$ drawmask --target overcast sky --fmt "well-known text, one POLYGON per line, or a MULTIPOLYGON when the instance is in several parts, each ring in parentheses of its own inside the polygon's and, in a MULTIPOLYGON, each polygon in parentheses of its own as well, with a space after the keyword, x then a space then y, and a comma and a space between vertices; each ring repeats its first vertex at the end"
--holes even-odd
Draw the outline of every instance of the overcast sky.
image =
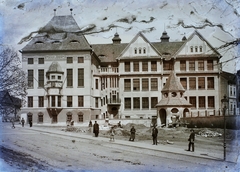
MULTIPOLYGON (((170 41, 180 41, 184 35, 187 37, 196 29, 206 38, 213 47, 218 47, 227 43, 235 40, 240 37, 240 0, 201 0, 197 1, 191 0, 40 0, 2 0, 0 3, 0 38, 1 44, 12 46, 18 50, 22 49, 30 39, 26 39, 31 33, 35 33, 49 22, 54 15, 54 9, 56 9, 55 15, 71 15, 70 9, 73 9, 72 14, 81 29, 84 30, 88 29, 87 38, 90 44, 99 43, 110 43, 115 32, 118 32, 123 42, 130 42, 133 37, 141 30, 150 42, 157 42, 165 29, 170 37, 170 41)), ((240 45, 236 46, 229 46, 224 49, 217 49, 222 54, 223 70, 233 73, 240 69, 240 45), (234 60, 229 60, 233 58, 237 58, 234 60)))

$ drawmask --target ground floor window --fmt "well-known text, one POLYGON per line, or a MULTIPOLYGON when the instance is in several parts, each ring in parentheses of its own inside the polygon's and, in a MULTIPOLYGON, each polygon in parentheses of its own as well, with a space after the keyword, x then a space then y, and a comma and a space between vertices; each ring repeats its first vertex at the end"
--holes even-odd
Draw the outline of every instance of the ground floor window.
POLYGON ((83 122, 83 114, 84 113, 80 112, 78 114, 78 122, 83 122))
POLYGON ((38 115, 38 123, 43 123, 43 115, 44 114, 40 113, 38 115))
POLYGON ((125 97, 124 102, 125 109, 131 109, 131 98, 126 98, 125 97))

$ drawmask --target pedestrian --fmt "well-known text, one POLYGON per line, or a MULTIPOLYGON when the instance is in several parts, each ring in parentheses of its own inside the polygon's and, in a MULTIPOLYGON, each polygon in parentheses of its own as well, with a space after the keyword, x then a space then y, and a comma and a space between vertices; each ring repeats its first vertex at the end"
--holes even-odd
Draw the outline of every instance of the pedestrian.
POLYGON ((153 145, 157 145, 157 142, 158 130, 154 124, 152 131, 153 145))
POLYGON ((23 117, 21 120, 22 127, 24 127, 24 126, 25 121, 23 117))
POLYGON ((30 127, 32 127, 32 120, 30 118, 29 123, 30 127))
POLYGON ((187 152, 188 151, 190 151, 191 149, 190 148, 192 147, 192 152, 194 152, 194 146, 195 134, 193 129, 190 130, 191 133, 190 133, 188 141, 189 141, 188 148, 187 152))
POLYGON ((14 129, 15 128, 14 119, 11 120, 12 124, 12 128, 14 129))
POLYGON ((92 121, 90 119, 89 123, 89 127, 92 127, 92 121))
POLYGON ((93 132, 95 135, 95 137, 98 137, 99 131, 99 124, 97 122, 96 120, 93 126, 93 132))
POLYGON ((75 126, 74 125, 74 121, 72 119, 70 123, 71 127, 75 126))
POLYGON ((130 135, 129 141, 134 141, 135 137, 136 129, 134 127, 133 125, 130 131, 131 134, 130 135))
POLYGON ((114 137, 115 133, 114 134, 115 130, 114 132, 114 127, 111 127, 110 132, 110 141, 114 141, 113 142, 115 141, 114 137))

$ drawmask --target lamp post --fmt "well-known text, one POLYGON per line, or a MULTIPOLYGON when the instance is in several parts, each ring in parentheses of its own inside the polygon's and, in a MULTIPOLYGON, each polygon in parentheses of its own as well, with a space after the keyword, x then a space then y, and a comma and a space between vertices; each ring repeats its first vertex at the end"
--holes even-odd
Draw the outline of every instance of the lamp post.
POLYGON ((225 94, 223 99, 221 99, 221 101, 223 105, 223 110, 224 124, 224 141, 223 145, 224 149, 224 162, 226 159, 226 118, 225 118, 228 102, 228 100, 226 95, 225 94))

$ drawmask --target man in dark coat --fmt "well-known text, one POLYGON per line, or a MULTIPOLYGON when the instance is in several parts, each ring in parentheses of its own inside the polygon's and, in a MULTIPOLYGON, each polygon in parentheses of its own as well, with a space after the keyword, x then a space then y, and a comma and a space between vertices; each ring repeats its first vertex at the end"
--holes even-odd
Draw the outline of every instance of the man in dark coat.
POLYGON ((186 151, 190 151, 191 146, 192 148, 192 152, 194 152, 194 146, 195 134, 193 129, 189 130, 191 131, 191 133, 188 140, 189 142, 188 146, 188 150, 186 151))
POLYGON ((152 131, 153 143, 153 145, 157 145, 157 142, 158 130, 154 124, 152 131))
POLYGON ((99 124, 97 122, 96 120, 93 126, 93 132, 95 135, 95 137, 98 137, 99 131, 99 124))
POLYGON ((134 127, 133 125, 130 131, 131 134, 130 135, 129 141, 134 141, 135 137, 136 129, 134 127))

